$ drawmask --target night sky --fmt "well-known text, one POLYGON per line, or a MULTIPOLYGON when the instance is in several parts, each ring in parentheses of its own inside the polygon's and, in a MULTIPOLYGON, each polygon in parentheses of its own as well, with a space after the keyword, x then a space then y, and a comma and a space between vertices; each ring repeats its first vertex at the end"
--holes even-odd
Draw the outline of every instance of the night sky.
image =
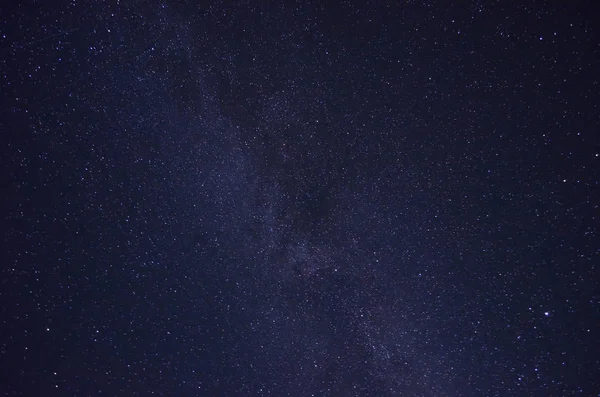
POLYGON ((472 1, 468 2, 356 1, 324 6, 325 2, 162 2, 148 1, 2 3, 0 10, 0 160, 1 167, 0 392, 5 396, 474 396, 600 396, 600 35, 594 2, 472 1))

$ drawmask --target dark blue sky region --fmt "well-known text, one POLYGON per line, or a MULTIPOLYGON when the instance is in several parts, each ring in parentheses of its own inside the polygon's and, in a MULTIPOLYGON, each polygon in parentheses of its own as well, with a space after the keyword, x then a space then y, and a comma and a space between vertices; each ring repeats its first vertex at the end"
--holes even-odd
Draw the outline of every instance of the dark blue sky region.
POLYGON ((0 280, 0 392, 5 396, 467 396, 600 396, 599 171, 600 38, 591 2, 337 2, 155 2, 140 2, 7 3, 0 6, 0 90, 2 253, 0 280))

